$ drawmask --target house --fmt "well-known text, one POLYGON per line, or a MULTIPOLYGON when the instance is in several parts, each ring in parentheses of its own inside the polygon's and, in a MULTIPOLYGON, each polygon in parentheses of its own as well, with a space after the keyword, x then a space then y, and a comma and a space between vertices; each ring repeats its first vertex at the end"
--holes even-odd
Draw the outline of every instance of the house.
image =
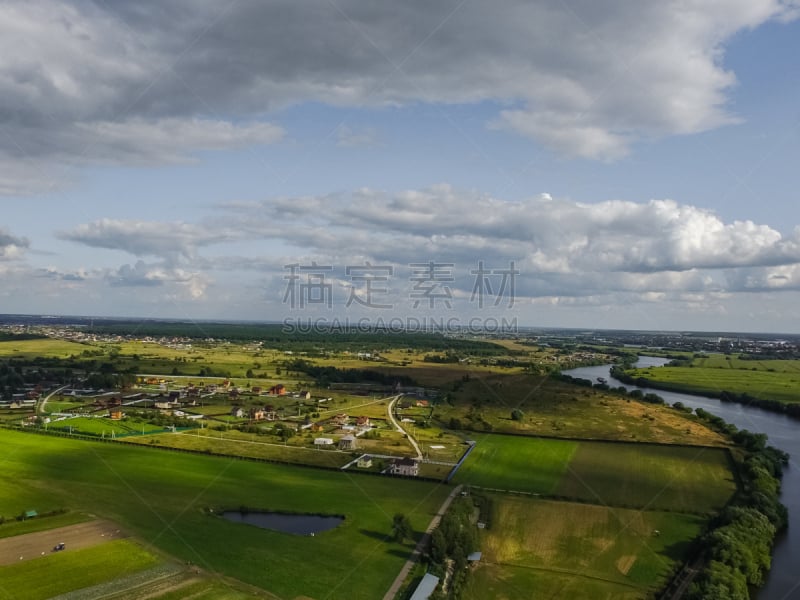
POLYGON ((318 438, 314 439, 314 445, 317 446, 331 446, 334 444, 334 440, 330 438, 318 438))
POLYGON ((266 414, 263 408, 256 407, 252 407, 249 411, 249 418, 252 420, 263 420, 266 418, 266 414))
POLYGON ((238 389, 234 387, 229 390, 229 397, 233 399, 234 398, 238 398, 239 394, 239 390, 238 389))
POLYGON ((418 476, 419 472, 418 462, 410 457, 405 457, 400 459, 394 459, 391 465, 390 470, 391 474, 395 475, 412 476, 418 476))
POLYGON ((230 415, 235 418, 243 418, 245 413, 243 409, 242 408, 237 406, 238 407, 233 407, 231 410, 230 415))
POLYGON ((337 425, 344 425, 348 423, 349 417, 346 413, 341 413, 336 415, 332 418, 332 422, 337 425))
POLYGON ((356 440, 355 436, 349 434, 342 437, 339 442, 339 450, 351 450, 356 448, 356 440))
POLYGON ((430 404, 428 400, 419 400, 417 401, 416 402, 416 406, 426 408, 430 406, 430 404))
POLYGON ((369 417, 363 416, 357 417, 355 425, 361 428, 368 428, 371 426, 369 417))
POLYGON ((181 392, 176 390, 177 391, 170 391, 168 397, 169 402, 172 403, 178 403, 181 397, 181 392))
POLYGON ((114 408, 109 409, 109 415, 112 420, 118 420, 122 419, 123 415, 123 414, 122 410, 118 407, 114 407, 114 408))
POLYGON ((250 389, 251 393, 254 394, 261 394, 262 390, 262 387, 260 386, 252 386, 250 389))
POLYGON ((309 400, 311 399, 311 395, 310 391, 307 391, 303 390, 305 391, 300 391, 297 396, 297 397, 301 399, 309 400))
POLYGON ((357 462, 357 468, 371 468, 373 464, 372 456, 368 455, 362 455, 357 462))
POLYGON ((284 385, 282 384, 278 384, 276 385, 271 387, 269 391, 270 396, 271 395, 285 395, 286 393, 286 389, 284 385))
POLYGON ((472 563, 476 563, 480 561, 482 557, 482 552, 480 551, 475 551, 468 555, 467 560, 467 561, 472 563))
POLYGON ((436 589, 439 583, 439 578, 429 573, 426 573, 415 590, 410 600, 428 600, 436 589))

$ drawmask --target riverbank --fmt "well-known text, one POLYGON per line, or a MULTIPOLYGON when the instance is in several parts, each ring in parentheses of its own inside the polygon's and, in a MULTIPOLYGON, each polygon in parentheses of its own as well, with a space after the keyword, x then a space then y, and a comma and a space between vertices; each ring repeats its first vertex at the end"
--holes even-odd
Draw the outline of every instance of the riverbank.
POLYGON ((800 404, 755 397, 747 393, 739 393, 727 391, 719 391, 711 389, 694 387, 691 384, 659 381, 642 376, 632 376, 629 371, 615 365, 610 368, 610 376, 623 383, 642 388, 648 388, 691 395, 701 397, 709 397, 728 403, 736 403, 786 415, 795 419, 800 419, 800 404))

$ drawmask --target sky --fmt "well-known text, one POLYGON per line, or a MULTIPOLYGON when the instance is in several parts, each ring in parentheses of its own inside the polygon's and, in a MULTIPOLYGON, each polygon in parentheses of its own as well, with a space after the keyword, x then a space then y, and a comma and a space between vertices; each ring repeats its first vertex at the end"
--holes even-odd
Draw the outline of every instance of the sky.
POLYGON ((413 325, 426 319, 488 326, 502 320, 521 326, 800 333, 800 0, 527 1, 423 0, 388 3, 342 0, 97 2, 9 1, 0 7, 0 313, 250 320, 398 322, 413 325))

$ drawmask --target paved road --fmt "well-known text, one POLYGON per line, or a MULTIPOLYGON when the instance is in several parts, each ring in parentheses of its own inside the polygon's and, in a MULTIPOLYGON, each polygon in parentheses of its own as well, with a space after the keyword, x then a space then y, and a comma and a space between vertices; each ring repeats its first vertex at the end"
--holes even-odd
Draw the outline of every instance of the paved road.
POLYGON ((419 446, 413 436, 405 431, 396 420, 393 413, 394 405, 401 396, 397 395, 391 400, 388 406, 388 417, 396 429, 398 431, 406 435, 408 440, 414 448, 417 453, 417 459, 422 461, 423 455, 419 446))
POLYGON ((416 546, 410 557, 406 562, 392 585, 383 598, 383 600, 394 600, 400 588, 414 564, 418 561, 419 557, 424 549, 433 530, 437 527, 452 501, 460 492, 463 486, 458 484, 452 491, 448 497, 444 501, 436 515, 434 516, 424 534, 416 546))

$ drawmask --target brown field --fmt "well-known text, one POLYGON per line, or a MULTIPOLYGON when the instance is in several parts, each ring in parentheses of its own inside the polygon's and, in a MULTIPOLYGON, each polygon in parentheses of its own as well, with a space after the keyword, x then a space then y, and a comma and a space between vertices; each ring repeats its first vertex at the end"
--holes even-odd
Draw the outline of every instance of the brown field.
POLYGON ((96 520, 49 530, 0 539, 0 565, 16 564, 21 560, 33 559, 52 553, 54 545, 63 542, 66 546, 65 552, 91 547, 117 539, 128 537, 126 533, 122 531, 112 522, 96 520))

